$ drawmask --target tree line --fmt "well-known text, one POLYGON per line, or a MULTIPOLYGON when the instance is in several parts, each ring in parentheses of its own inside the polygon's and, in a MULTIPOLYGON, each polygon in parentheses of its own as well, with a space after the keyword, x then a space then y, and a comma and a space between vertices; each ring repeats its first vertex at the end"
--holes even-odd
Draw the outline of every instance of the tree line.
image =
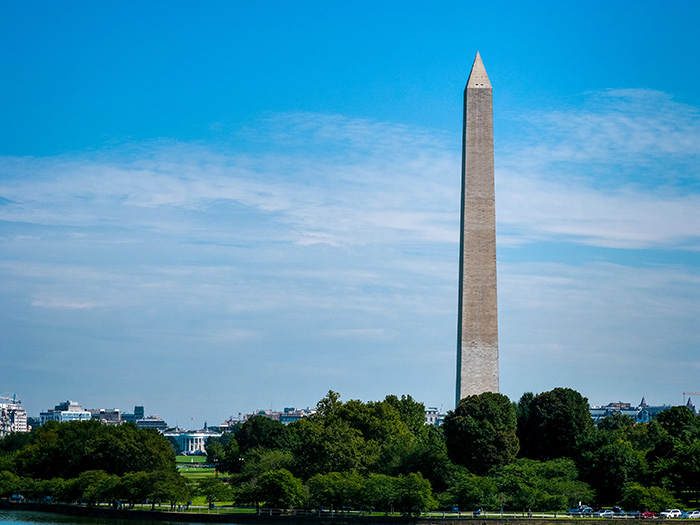
POLYGON ((442 508, 498 510, 562 510, 581 502, 601 506, 619 505, 631 510, 658 510, 697 500, 700 489, 700 418, 685 407, 672 407, 647 424, 635 424, 631 418, 619 414, 606 417, 594 426, 586 398, 566 387, 538 394, 525 393, 516 404, 502 394, 488 393, 464 398, 439 427, 425 425, 425 407, 408 396, 388 396, 382 401, 343 400, 333 391, 317 404, 317 413, 288 425, 257 415, 222 436, 207 441, 208 461, 216 466, 220 477, 201 481, 195 486, 187 485, 175 469, 175 453, 166 438, 154 431, 140 430, 131 424, 113 427, 94 422, 46 423, 29 434, 10 434, 0 441, 0 497, 22 490, 27 496, 67 501, 139 503, 143 501, 168 503, 172 506, 188 502, 196 491, 210 502, 223 501, 278 508, 309 507, 371 509, 409 514, 442 508))
POLYGON ((649 424, 636 424, 632 418, 617 413, 594 425, 586 398, 570 388, 557 388, 540 394, 526 393, 514 404, 503 394, 489 393, 463 398, 439 428, 425 425, 425 407, 408 396, 388 396, 381 402, 342 401, 332 390, 318 405, 316 414, 286 426, 262 416, 254 416, 230 434, 207 444, 209 461, 228 474, 228 482, 239 501, 254 502, 261 498, 259 484, 275 474, 298 482, 288 501, 303 501, 314 506, 363 508, 401 508, 405 512, 439 508, 499 510, 563 510, 583 502, 598 506, 620 505, 631 510, 658 510, 698 500, 700 489, 700 418, 686 407, 671 407, 649 424))
POLYGON ((177 471, 174 451, 169 442, 157 431, 138 429, 134 423, 111 427, 95 420, 61 423, 50 421, 28 433, 11 433, 0 440, 0 498, 20 494, 26 498, 60 502, 83 502, 87 504, 120 503, 132 507, 147 501, 153 505, 163 503, 170 504, 171 508, 190 501, 191 490, 177 471))

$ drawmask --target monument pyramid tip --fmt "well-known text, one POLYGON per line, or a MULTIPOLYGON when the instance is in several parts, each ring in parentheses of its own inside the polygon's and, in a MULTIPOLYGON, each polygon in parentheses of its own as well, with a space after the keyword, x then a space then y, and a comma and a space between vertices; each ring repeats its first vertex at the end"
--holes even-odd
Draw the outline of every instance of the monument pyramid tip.
POLYGON ((491 84, 485 69, 479 52, 477 51, 472 67, 467 84, 466 88, 492 88, 491 84))

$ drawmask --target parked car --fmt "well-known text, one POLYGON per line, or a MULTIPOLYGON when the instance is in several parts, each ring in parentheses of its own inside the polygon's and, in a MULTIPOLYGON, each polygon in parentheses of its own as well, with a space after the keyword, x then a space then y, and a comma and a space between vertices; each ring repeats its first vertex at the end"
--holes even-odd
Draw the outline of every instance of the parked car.
POLYGON ((693 511, 686 512, 682 518, 687 519, 700 519, 700 510, 695 510, 693 511))
POLYGON ((612 510, 616 517, 617 516, 625 516, 626 514, 626 513, 621 507, 615 506, 616 507, 612 507, 612 510))
POLYGON ((566 512, 568 516, 591 516, 595 513, 592 508, 586 505, 582 505, 577 507, 569 509, 568 508, 566 512))
POLYGON ((602 518, 612 518, 616 515, 612 509, 600 509, 602 510, 598 511, 598 516, 602 518))
POLYGON ((667 509, 659 513, 661 517, 666 519, 673 518, 680 518, 683 514, 681 510, 679 509, 667 509))
POLYGON ((647 510, 642 513, 641 518, 646 519, 650 519, 657 518, 657 513, 655 512, 649 511, 647 510))

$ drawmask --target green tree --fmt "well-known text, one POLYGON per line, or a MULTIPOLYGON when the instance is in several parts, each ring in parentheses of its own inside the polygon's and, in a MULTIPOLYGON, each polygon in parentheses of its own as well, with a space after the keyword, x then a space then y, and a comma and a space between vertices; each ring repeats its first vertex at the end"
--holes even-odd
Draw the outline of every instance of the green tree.
POLYGON ((152 485, 153 479, 147 472, 141 471, 136 472, 130 472, 121 477, 119 484, 115 488, 115 492, 117 499, 128 504, 132 508, 137 504, 142 504, 148 499, 152 491, 152 485))
MULTIPOLYGON (((231 441, 235 441, 235 436, 234 432, 224 432, 220 437, 213 436, 208 438, 205 444, 205 449, 207 456, 207 463, 214 465, 219 471, 229 472, 229 471, 221 468, 221 462, 226 460, 225 459, 226 448, 231 441)), ((238 448, 236 442, 236 451, 238 454, 238 448)), ((240 426, 236 430, 236 433, 240 427, 240 426)))
POLYGON ((456 463, 464 466, 477 475, 483 475, 492 468, 505 465, 515 460, 519 447, 516 431, 516 412, 509 399, 505 395, 487 392, 482 394, 469 396, 462 399, 454 411, 449 411, 445 419, 443 427, 449 457, 456 463))
POLYGON ((684 442, 689 443, 700 438, 700 418, 694 414, 687 406, 675 406, 661 412, 656 416, 656 420, 671 436, 684 442))
POLYGON ((115 499, 116 490, 120 480, 118 476, 108 474, 101 470, 83 471, 78 478, 78 487, 81 492, 81 496, 84 501, 89 504, 94 505, 115 499))
POLYGON ((318 417, 325 417, 331 415, 336 407, 337 407, 343 404, 340 401, 340 394, 331 390, 329 390, 327 394, 323 399, 318 402, 316 408, 318 417))
POLYGON ((171 511, 178 505, 188 503, 191 499, 191 492, 184 478, 178 472, 161 473, 154 487, 154 491, 162 501, 167 501, 170 505, 171 511))
MULTIPOLYGON (((620 439, 621 432, 617 430, 606 431, 598 430, 590 433, 587 437, 582 439, 579 445, 579 454, 577 460, 582 480, 590 484, 597 494, 598 504, 613 505, 621 498, 623 487, 643 474, 644 470, 641 458, 643 454, 633 449, 631 443, 620 439)), ((622 428, 617 424, 605 426, 624 429, 624 422, 618 421, 623 424, 622 428)))
POLYGON ((222 456, 214 460, 214 464, 219 471, 231 474, 236 474, 241 472, 243 457, 240 451, 236 440, 232 439, 224 446, 222 456))
POLYGON ((382 474, 370 474, 366 479, 360 495, 362 504, 372 509, 380 511, 388 512, 392 511, 397 500, 399 489, 399 479, 395 477, 382 474))
POLYGON ((385 402, 397 410, 401 420, 405 425, 409 431, 417 436, 425 425, 426 416, 425 415, 425 408, 424 404, 416 401, 409 395, 402 395, 400 399, 395 395, 389 395, 385 397, 385 402))
POLYGON ((233 500, 233 495, 229 486, 221 480, 217 478, 206 478, 199 481, 197 487, 197 493, 205 498, 210 508, 217 502, 228 501, 233 500))
POLYGON ((523 430, 521 444, 523 448, 523 455, 532 459, 546 460, 561 457, 576 457, 578 442, 593 429, 593 423, 589 409, 588 400, 576 391, 568 388, 556 388, 550 391, 536 395, 530 404, 530 410, 526 426, 523 430))
POLYGON ((13 494, 20 492, 22 489, 22 482, 21 478, 12 472, 5 470, 0 472, 0 497, 9 497, 13 494))
POLYGON ((332 507, 338 509, 347 507, 356 508, 360 505, 362 499, 361 495, 364 484, 364 480, 360 475, 353 473, 346 473, 332 472, 328 474, 318 474, 309 479, 308 484, 311 505, 317 507, 332 507))
POLYGON ((599 420, 597 426, 598 430, 605 431, 613 431, 626 429, 634 425, 634 419, 630 416, 619 413, 613 413, 599 420))
POLYGON ((246 421, 240 428, 236 435, 236 439, 240 452, 243 454, 255 448, 280 449, 288 449, 290 444, 286 426, 280 422, 261 415, 255 415, 246 421))
POLYGON ((620 503, 623 507, 628 509, 649 510, 654 512, 658 512, 666 508, 671 508, 678 507, 679 503, 667 489, 656 486, 652 486, 648 488, 638 484, 633 483, 628 485, 623 489, 620 503))
POLYGON ((32 443, 34 434, 26 432, 11 432, 0 439, 0 471, 5 470, 11 471, 17 474, 19 473, 16 468, 16 457, 20 450, 32 443))
POLYGON ((293 476, 292 473, 285 469, 281 469, 276 471, 271 471, 261 475, 253 491, 253 495, 256 501, 269 508, 280 508, 284 509, 304 506, 304 489, 301 480, 293 476))
POLYGON ((326 474, 330 472, 353 472, 364 474, 370 466, 376 464, 381 451, 379 445, 375 442, 366 442, 358 428, 354 428, 347 422, 339 418, 335 418, 328 422, 323 419, 304 418, 290 425, 290 430, 294 435, 294 472, 306 480, 316 474, 326 474))
POLYGON ((459 507, 461 509, 496 509, 502 506, 501 499, 499 496, 498 488, 494 480, 488 477, 483 477, 475 475, 469 472, 464 471, 457 475, 453 484, 444 496, 441 498, 446 505, 459 507))
POLYGON ((559 510, 572 506, 580 501, 591 501, 594 495, 589 485, 578 480, 578 472, 572 459, 561 458, 544 462, 522 458, 497 470, 491 477, 496 483, 498 492, 502 494, 502 503, 506 508, 522 510, 524 509, 559 510))
POLYGON ((523 448, 522 442, 526 434, 531 408, 531 406, 535 396, 533 392, 525 392, 519 400, 516 406, 517 428, 517 434, 521 444, 521 453, 523 448))
POLYGON ((263 474, 270 471, 291 468, 294 458, 291 452, 282 450, 274 449, 257 448, 249 451, 243 459, 242 463, 241 474, 243 479, 249 481, 254 481, 263 474))
POLYGON ((36 429, 32 443, 21 449, 16 456, 17 469, 27 476, 40 479, 59 477, 66 479, 76 478, 83 472, 93 470, 102 470, 109 474, 121 476, 128 472, 163 470, 175 470, 175 455, 168 441, 158 431, 138 429, 133 423, 116 426, 104 425, 96 420, 61 423, 48 422, 36 429))
POLYGON ((444 491, 452 484, 457 471, 456 465, 449 458, 442 427, 424 426, 416 440, 412 443, 412 448, 404 459, 401 468, 392 473, 396 475, 419 471, 431 484, 435 491, 444 491))
POLYGON ((673 490, 675 497, 689 502, 696 499, 700 491, 700 439, 689 442, 682 441, 677 439, 669 438, 670 444, 662 455, 658 445, 653 452, 654 458, 652 464, 653 478, 662 481, 667 488, 673 490))
POLYGON ((405 515, 418 516, 422 513, 437 507, 438 503, 433 495, 432 488, 429 481, 424 478, 420 473, 411 473, 405 476, 398 476, 397 491, 395 503, 395 509, 405 515))

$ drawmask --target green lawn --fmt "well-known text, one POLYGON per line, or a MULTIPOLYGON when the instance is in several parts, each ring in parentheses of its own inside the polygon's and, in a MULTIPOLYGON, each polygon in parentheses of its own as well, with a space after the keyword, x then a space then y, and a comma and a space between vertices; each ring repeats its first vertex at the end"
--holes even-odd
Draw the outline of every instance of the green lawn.
POLYGON ((206 463, 206 456, 193 456, 178 455, 176 458, 176 463, 180 466, 183 464, 193 464, 206 463))

